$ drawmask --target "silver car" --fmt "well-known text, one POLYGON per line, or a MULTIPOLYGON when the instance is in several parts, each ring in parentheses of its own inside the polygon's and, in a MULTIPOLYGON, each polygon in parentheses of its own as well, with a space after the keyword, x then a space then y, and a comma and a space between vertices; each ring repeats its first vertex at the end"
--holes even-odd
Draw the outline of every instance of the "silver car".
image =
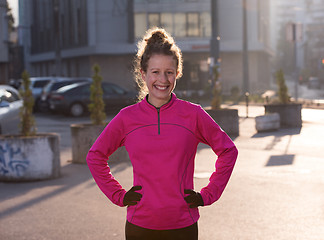
POLYGON ((21 106, 22 108, 23 102, 18 91, 14 88, 10 86, 6 85, 0 85, 0 134, 17 134, 19 133, 19 129, 20 117, 19 115, 20 111, 21 106))

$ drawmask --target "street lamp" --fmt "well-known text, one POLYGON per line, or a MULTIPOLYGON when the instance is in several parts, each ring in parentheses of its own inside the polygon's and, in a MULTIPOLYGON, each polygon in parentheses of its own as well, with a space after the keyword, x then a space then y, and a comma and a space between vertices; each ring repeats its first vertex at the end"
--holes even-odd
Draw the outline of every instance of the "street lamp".
POLYGON ((249 91, 249 73, 248 54, 248 43, 247 24, 247 1, 245 0, 243 0, 242 4, 243 16, 243 40, 242 52, 243 70, 243 87, 242 89, 244 94, 248 93, 249 91))
POLYGON ((55 75, 60 76, 62 75, 61 66, 61 57, 60 34, 60 30, 59 11, 59 0, 52 0, 53 7, 53 11, 54 29, 55 49, 55 75))
POLYGON ((211 9, 212 31, 212 35, 210 43, 210 58, 211 67, 213 67, 215 65, 219 65, 219 51, 220 39, 219 33, 218 16, 218 0, 211 0, 211 9))

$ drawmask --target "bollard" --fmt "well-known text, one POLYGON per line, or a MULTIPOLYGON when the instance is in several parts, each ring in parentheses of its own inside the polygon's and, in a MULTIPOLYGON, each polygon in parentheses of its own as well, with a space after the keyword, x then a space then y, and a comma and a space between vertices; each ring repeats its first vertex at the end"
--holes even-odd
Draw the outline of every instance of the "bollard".
POLYGON ((249 94, 247 91, 245 94, 246 109, 246 118, 248 118, 248 113, 249 99, 249 94))

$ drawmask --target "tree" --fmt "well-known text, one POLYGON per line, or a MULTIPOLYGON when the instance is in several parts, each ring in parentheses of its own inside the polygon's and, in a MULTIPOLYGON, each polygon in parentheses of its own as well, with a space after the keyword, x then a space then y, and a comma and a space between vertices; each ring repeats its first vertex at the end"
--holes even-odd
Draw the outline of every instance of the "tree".
POLYGON ((90 117, 92 124, 97 125, 104 125, 105 123, 106 115, 104 109, 105 111, 105 105, 103 100, 102 79, 102 78, 99 73, 100 72, 100 68, 98 64, 95 64, 93 67, 94 74, 92 78, 94 80, 93 81, 90 87, 90 103, 88 106, 88 108, 90 112, 90 117))
POLYGON ((30 88, 30 80, 28 72, 25 70, 22 74, 22 88, 20 91, 23 101, 23 105, 20 110, 20 116, 21 120, 20 124, 21 130, 21 134, 24 136, 32 136, 36 134, 36 129, 35 120, 33 115, 34 99, 32 92, 30 88))
POLYGON ((213 98, 211 102, 211 105, 212 109, 220 109, 221 107, 221 100, 222 102, 221 93, 221 85, 219 81, 218 82, 219 76, 218 66, 215 65, 213 68, 213 70, 214 86, 212 91, 213 95, 213 98))
POLYGON ((279 102, 283 104, 288 104, 286 103, 290 102, 290 98, 288 94, 288 90, 287 86, 285 82, 284 74, 282 69, 280 69, 276 74, 276 78, 278 89, 279 102))

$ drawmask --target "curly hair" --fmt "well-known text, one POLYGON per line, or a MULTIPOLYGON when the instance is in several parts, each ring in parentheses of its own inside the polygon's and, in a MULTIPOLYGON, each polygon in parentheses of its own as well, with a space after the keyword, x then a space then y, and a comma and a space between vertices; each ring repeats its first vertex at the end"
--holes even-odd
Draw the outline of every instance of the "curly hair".
POLYGON ((152 55, 157 54, 161 54, 171 56, 175 59, 177 67, 177 79, 179 79, 182 75, 183 62, 182 58, 182 54, 180 48, 176 45, 174 39, 162 28, 156 28, 149 29, 143 37, 137 44, 138 50, 134 60, 134 70, 135 80, 139 89, 138 100, 141 100, 147 95, 148 91, 146 84, 143 80, 141 74, 141 70, 147 73, 148 62, 152 55))

